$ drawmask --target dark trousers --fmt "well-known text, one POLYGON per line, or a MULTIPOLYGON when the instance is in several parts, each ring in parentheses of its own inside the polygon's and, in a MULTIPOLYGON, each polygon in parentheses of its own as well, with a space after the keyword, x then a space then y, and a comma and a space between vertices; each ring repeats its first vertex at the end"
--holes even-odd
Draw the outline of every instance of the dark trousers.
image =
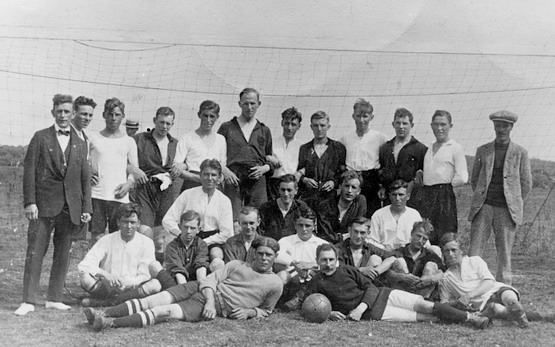
POLYGON ((70 216, 68 211, 63 211, 55 217, 43 217, 34 221, 30 221, 28 232, 28 242, 24 274, 23 302, 32 304, 36 304, 36 296, 39 286, 43 260, 48 248, 52 231, 54 230, 53 244, 54 246, 53 261, 50 276, 47 301, 60 302, 62 298, 62 292, 69 263, 69 254, 71 246, 73 232, 77 227, 71 221, 70 216))
POLYGON ((360 174, 363 178, 363 182, 361 186, 361 194, 365 196, 367 204, 367 212, 366 217, 370 219, 373 213, 382 207, 382 203, 378 196, 378 193, 380 189, 379 184, 379 177, 378 170, 373 170, 361 171, 360 174))
POLYGON ((238 220, 240 208, 244 206, 252 206, 258 208, 263 203, 267 201, 266 178, 264 175, 257 180, 248 178, 249 170, 248 166, 238 168, 233 166, 229 168, 236 174, 240 181, 238 186, 226 184, 224 188, 224 194, 230 199, 232 206, 234 220, 238 220))
POLYGON ((155 182, 150 181, 145 184, 139 185, 133 194, 133 201, 141 206, 141 223, 150 227, 158 226, 162 224, 162 220, 164 216, 173 203, 174 201, 172 189, 168 187, 165 191, 160 191, 160 181, 156 180, 155 182))
POLYGON ((267 195, 268 201, 276 200, 280 197, 279 192, 280 182, 281 182, 280 178, 271 177, 267 179, 267 195))
POLYGON ((439 185, 425 186, 423 188, 422 203, 420 207, 420 212, 423 218, 428 218, 434 227, 434 230, 430 237, 430 244, 439 245, 441 236, 447 233, 457 233, 458 229, 458 224, 456 198, 451 184, 437 184, 439 185))
POLYGON ((92 203, 93 211, 92 222, 91 220, 92 225, 91 234, 104 234, 107 224, 110 233, 117 231, 119 228, 117 224, 117 209, 121 203, 116 201, 110 201, 92 198, 92 203))

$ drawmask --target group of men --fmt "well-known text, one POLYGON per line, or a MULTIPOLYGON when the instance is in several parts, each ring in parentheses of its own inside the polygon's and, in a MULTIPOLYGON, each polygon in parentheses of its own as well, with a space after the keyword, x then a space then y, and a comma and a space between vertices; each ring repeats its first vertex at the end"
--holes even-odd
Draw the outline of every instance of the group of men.
MULTIPOLYGON (((116 98, 106 100, 103 113, 105 128, 99 132, 84 133, 92 118, 96 104, 91 98, 56 95, 53 100, 54 126, 35 133, 25 157, 24 204, 26 218, 30 219, 22 305, 14 313, 22 316, 34 310, 43 258, 54 230, 54 256, 46 307, 62 310, 71 308, 61 301, 71 244, 79 230, 91 230, 90 251, 79 265, 82 286, 92 297, 83 299, 84 306, 95 306, 91 298, 109 299, 101 303, 126 305, 128 314, 196 298, 200 311, 190 312, 183 305, 139 315, 142 326, 168 317, 195 320, 219 314, 236 318, 263 316, 271 311, 284 291, 307 293, 312 276, 324 276, 322 253, 330 264, 331 254, 347 266, 354 266, 373 285, 382 281, 429 298, 445 269, 439 244, 443 236, 457 233, 457 209, 453 188, 468 182, 464 149, 448 135, 454 123, 448 111, 435 111, 430 124, 437 140, 428 148, 412 136, 413 114, 404 108, 397 109, 392 123, 396 136, 388 141, 385 135, 369 127, 374 116, 372 104, 361 98, 354 105, 355 131, 336 141, 327 137, 331 118, 323 111, 314 112, 309 122, 315 138, 304 145, 295 136, 302 123, 302 115, 294 106, 282 112, 283 135, 272 137, 270 129, 254 117, 261 103, 258 91, 248 87, 239 94, 240 114, 213 131, 221 107, 208 99, 198 109, 199 127, 177 139, 169 134, 176 113, 168 106, 157 109, 152 130, 129 136, 119 128, 125 116, 125 104, 116 98), (263 293, 256 297, 235 293, 241 282, 270 272, 274 269, 282 287, 278 291, 275 278, 264 284, 263 293), (156 259, 152 241, 164 233, 161 229, 176 237, 164 256, 156 259), (171 184, 179 177, 183 179, 182 193, 175 200, 171 184), (338 244, 338 248, 323 248, 331 244, 338 244), (219 303, 214 311, 214 299, 219 303)), ((511 284, 510 253, 517 226, 522 223, 523 200, 531 189, 530 166, 526 151, 509 139, 517 116, 507 111, 492 113, 496 140, 478 148, 471 178, 474 195, 469 217, 472 221, 470 256, 481 255, 485 241, 493 228, 498 254, 497 280, 511 284)), ((104 318, 91 308, 87 318, 98 327, 106 326, 104 318)), ((420 313, 429 314, 442 309, 423 304, 420 313)), ((351 317, 361 319, 360 309, 351 317)))

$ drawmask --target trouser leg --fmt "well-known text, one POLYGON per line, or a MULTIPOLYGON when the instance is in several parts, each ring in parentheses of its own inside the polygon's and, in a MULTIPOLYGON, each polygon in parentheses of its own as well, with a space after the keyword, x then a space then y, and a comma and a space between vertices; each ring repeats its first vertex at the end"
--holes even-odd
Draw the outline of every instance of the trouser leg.
POLYGON ((63 211, 55 218, 53 243, 54 245, 53 261, 50 276, 47 300, 55 302, 60 302, 62 298, 62 293, 67 272, 69 265, 69 253, 71 248, 72 236, 73 230, 77 227, 72 223, 68 212, 63 211))
POLYGON ((24 274, 23 287, 23 302, 34 304, 36 304, 36 294, 38 290, 40 282, 40 278, 43 260, 49 244, 50 236, 53 226, 54 218, 39 218, 38 220, 30 221, 28 232, 28 241, 24 274))
POLYGON ((494 231, 497 256, 497 265, 496 280, 508 284, 512 284, 511 257, 511 253, 515 238, 516 229, 516 225, 513 221, 507 208, 501 207, 495 207, 494 212, 493 231, 494 231))
POLYGON ((485 245, 488 240, 491 233, 492 226, 493 220, 493 206, 488 204, 484 204, 472 221, 471 226, 470 239, 469 256, 482 256, 485 246, 485 245))

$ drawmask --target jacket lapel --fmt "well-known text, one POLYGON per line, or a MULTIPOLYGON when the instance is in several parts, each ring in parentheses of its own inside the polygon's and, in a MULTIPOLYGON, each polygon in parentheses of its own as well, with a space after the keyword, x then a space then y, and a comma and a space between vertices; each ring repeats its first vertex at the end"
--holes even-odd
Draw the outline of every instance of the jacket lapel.
POLYGON ((53 125, 46 134, 46 141, 48 148, 49 153, 50 153, 53 165, 56 170, 61 177, 62 175, 62 168, 63 164, 61 160, 63 154, 61 148, 57 139, 56 131, 53 125))
POLYGON ((488 184, 491 180, 494 164, 494 157, 495 155, 494 142, 490 142, 492 143, 487 144, 485 152, 485 163, 482 165, 485 165, 485 172, 488 184))

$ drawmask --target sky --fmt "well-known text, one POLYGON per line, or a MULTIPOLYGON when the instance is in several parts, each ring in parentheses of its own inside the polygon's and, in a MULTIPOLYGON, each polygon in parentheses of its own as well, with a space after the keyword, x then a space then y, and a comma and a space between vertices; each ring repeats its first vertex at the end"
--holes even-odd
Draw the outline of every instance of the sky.
MULTIPOLYGON (((252 0, 206 1, 107 1, 25 0, 0 2, 0 106, 10 114, 21 114, 22 124, 3 117, 0 121, 0 144, 23 144, 29 141, 28 123, 36 131, 52 122, 45 114, 55 88, 75 90, 101 99, 120 92, 135 117, 147 122, 156 103, 174 103, 184 116, 174 128, 177 136, 197 125, 193 108, 205 97, 189 91, 192 87, 174 87, 176 83, 186 84, 196 77, 184 72, 184 80, 174 77, 173 83, 153 79, 141 80, 161 58, 155 53, 134 54, 110 53, 110 49, 121 50, 159 49, 165 53, 158 71, 171 75, 166 66, 191 55, 185 62, 204 74, 202 81, 195 79, 195 88, 218 88, 218 93, 209 96, 218 99, 227 118, 238 111, 235 94, 247 83, 259 82, 262 95, 261 119, 279 133, 279 111, 293 103, 307 116, 321 107, 333 114, 331 136, 339 137, 351 129, 350 108, 358 91, 351 86, 339 97, 324 98, 345 83, 352 83, 360 75, 374 80, 366 85, 361 82, 360 96, 368 95, 376 109, 375 128, 393 136, 389 119, 396 107, 405 106, 418 116, 414 134, 426 143, 433 140, 428 123, 433 110, 442 107, 453 111, 458 139, 472 155, 477 145, 492 139, 493 133, 486 115, 500 108, 509 107, 523 116, 514 131, 515 138, 529 148, 533 156, 555 161, 555 155, 550 150, 550 135, 555 129, 555 123, 552 119, 555 75, 555 3, 548 1, 326 1, 256 1, 252 0), (131 59, 121 75, 127 85, 138 84, 140 89, 126 88, 112 81, 121 72, 114 70, 112 76, 105 77, 101 66, 118 67, 118 59, 131 59), (246 73, 221 70, 234 62, 260 64, 261 73, 246 73), (431 79, 433 84, 420 88, 425 97, 411 96, 420 78, 431 79), (88 70, 79 71, 81 55, 84 63, 98 66, 94 76, 86 76, 88 70), (433 71, 435 64, 443 76, 422 76, 409 67, 433 71), (75 82, 69 73, 83 75, 83 81, 99 81, 100 87, 75 82), (289 83, 282 87, 273 85, 288 72, 289 83), (294 70, 303 77, 293 91, 294 70), (342 65, 338 73, 317 68, 329 69, 330 64, 342 65), (306 66, 301 56, 285 56, 289 52, 306 54, 306 66), (224 63, 215 60, 214 56, 230 59, 224 63), (269 54, 259 47, 275 47, 269 54), (459 83, 455 73, 463 66, 459 83), (317 70, 311 75, 299 68, 317 70), (141 65, 146 59, 152 59, 150 65, 141 65), (511 91, 503 94, 497 92, 499 88, 511 91), (33 96, 33 104, 28 104, 29 93, 33 96), (464 95, 464 87, 473 91, 464 95), (68 46, 72 53, 64 56, 68 46), (53 64, 58 71, 49 72, 53 64), (189 50, 188 45, 201 45, 189 50)), ((102 122, 98 110, 92 129, 101 130, 102 122)), ((311 136, 308 126, 303 126, 300 135, 308 140, 311 136)))

